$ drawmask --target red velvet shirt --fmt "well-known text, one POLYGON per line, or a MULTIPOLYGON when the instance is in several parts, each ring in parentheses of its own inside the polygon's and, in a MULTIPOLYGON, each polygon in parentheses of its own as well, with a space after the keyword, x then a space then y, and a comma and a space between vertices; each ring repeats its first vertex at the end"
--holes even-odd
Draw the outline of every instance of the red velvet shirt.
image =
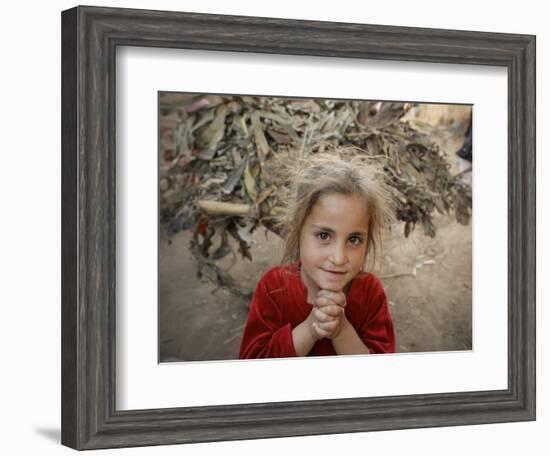
MULTIPOLYGON (((307 290, 300 277, 300 262, 289 265, 273 267, 265 273, 259 282, 254 293, 241 343, 239 358, 276 358, 297 356, 292 339, 292 330, 306 319, 311 311, 311 304, 307 303, 307 290)), ((392 320, 389 312, 386 295, 379 279, 371 273, 360 272, 352 281, 346 297, 345 315, 371 353, 391 353, 395 351, 395 338, 392 320)), ((330 339, 322 339, 316 342, 308 356, 336 355, 330 339)))

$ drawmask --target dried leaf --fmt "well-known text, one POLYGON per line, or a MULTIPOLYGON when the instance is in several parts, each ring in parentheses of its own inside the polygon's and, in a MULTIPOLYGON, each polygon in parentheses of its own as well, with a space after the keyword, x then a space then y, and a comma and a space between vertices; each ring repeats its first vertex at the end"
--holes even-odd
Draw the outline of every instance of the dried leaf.
POLYGON ((257 195, 256 184, 253 176, 251 175, 248 163, 246 163, 246 167, 244 173, 244 182, 248 196, 252 201, 256 201, 257 195))
POLYGON ((276 189, 272 186, 262 191, 258 196, 255 201, 258 206, 276 189))
MULTIPOLYGON (((214 155, 218 145, 224 136, 225 128, 226 108, 223 104, 216 109, 215 117, 211 123, 197 131, 196 143, 199 149, 202 149, 203 155, 211 158, 214 155)), ((203 158, 199 154, 199 158, 203 158)))
POLYGON ((287 115, 283 117, 283 116, 273 113, 275 112, 261 111, 257 111, 258 115, 263 118, 267 118, 267 119, 271 120, 277 124, 291 124, 292 120, 292 117, 287 115))
POLYGON ((166 115, 176 111, 184 111, 195 102, 203 98, 203 95, 190 94, 170 93, 162 93, 159 98, 160 107, 161 115, 166 115))
POLYGON ((199 129, 205 125, 213 120, 215 115, 215 110, 213 109, 210 109, 206 110, 202 110, 200 114, 196 117, 195 122, 191 128, 191 132, 199 129))
POLYGON ((278 131, 274 129, 268 129, 267 132, 275 141, 277 143, 282 145, 287 144, 292 144, 292 141, 288 134, 278 131))
POLYGON ((242 132, 244 137, 247 138, 249 137, 248 129, 246 125, 246 121, 244 116, 239 116, 239 121, 242 132))
POLYGON ((310 99, 306 100, 300 100, 290 101, 289 108, 295 111, 301 111, 308 114, 313 113, 319 113, 321 110, 320 106, 313 100, 310 99))
POLYGON ((251 118, 252 126, 257 150, 260 156, 260 159, 263 161, 268 154, 270 150, 267 140, 264 133, 264 130, 261 123, 259 113, 254 111, 251 118))
POLYGON ((227 179, 221 188, 222 192, 226 194, 231 194, 238 182, 240 182, 242 176, 247 166, 247 160, 242 160, 239 166, 233 170, 233 171, 227 179))
POLYGON ((361 102, 357 118, 357 120, 362 126, 374 129, 381 129, 386 128, 395 123, 405 114, 405 105, 401 103, 366 102, 361 102))

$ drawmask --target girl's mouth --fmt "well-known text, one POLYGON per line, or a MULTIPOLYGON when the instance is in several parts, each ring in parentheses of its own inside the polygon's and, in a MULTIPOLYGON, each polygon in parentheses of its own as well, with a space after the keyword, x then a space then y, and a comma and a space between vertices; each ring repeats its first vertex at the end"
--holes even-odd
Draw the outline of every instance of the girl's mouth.
POLYGON ((324 271, 331 274, 340 275, 345 275, 346 273, 346 271, 334 271, 328 270, 321 268, 324 271))

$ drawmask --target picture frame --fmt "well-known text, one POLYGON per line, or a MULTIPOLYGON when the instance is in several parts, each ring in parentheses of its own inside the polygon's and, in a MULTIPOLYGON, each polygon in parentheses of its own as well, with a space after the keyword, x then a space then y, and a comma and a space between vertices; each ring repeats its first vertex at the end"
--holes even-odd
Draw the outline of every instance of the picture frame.
POLYGON ((535 36, 525 35, 430 29, 266 18, 79 6, 62 12, 62 443, 77 450, 262 438, 535 420, 535 234, 535 36), (133 46, 387 60, 497 66, 508 69, 508 386, 503 390, 374 397, 136 410, 116 410, 116 227, 115 54, 117 46, 133 46))

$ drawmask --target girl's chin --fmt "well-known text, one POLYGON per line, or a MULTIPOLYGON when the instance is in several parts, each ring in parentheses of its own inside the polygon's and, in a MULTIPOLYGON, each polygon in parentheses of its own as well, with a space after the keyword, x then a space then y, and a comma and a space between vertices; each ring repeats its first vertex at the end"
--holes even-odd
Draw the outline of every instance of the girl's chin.
POLYGON ((318 288, 336 292, 340 291, 344 288, 347 283, 344 276, 341 278, 337 277, 333 279, 320 278, 315 281, 318 288))
POLYGON ((314 289, 315 288, 319 289, 323 289, 335 292, 338 292, 344 289, 348 282, 347 280, 347 276, 345 275, 340 276, 334 275, 322 270, 316 270, 309 274, 304 274, 305 271, 302 271, 302 278, 305 284, 309 284, 308 288, 314 289))

